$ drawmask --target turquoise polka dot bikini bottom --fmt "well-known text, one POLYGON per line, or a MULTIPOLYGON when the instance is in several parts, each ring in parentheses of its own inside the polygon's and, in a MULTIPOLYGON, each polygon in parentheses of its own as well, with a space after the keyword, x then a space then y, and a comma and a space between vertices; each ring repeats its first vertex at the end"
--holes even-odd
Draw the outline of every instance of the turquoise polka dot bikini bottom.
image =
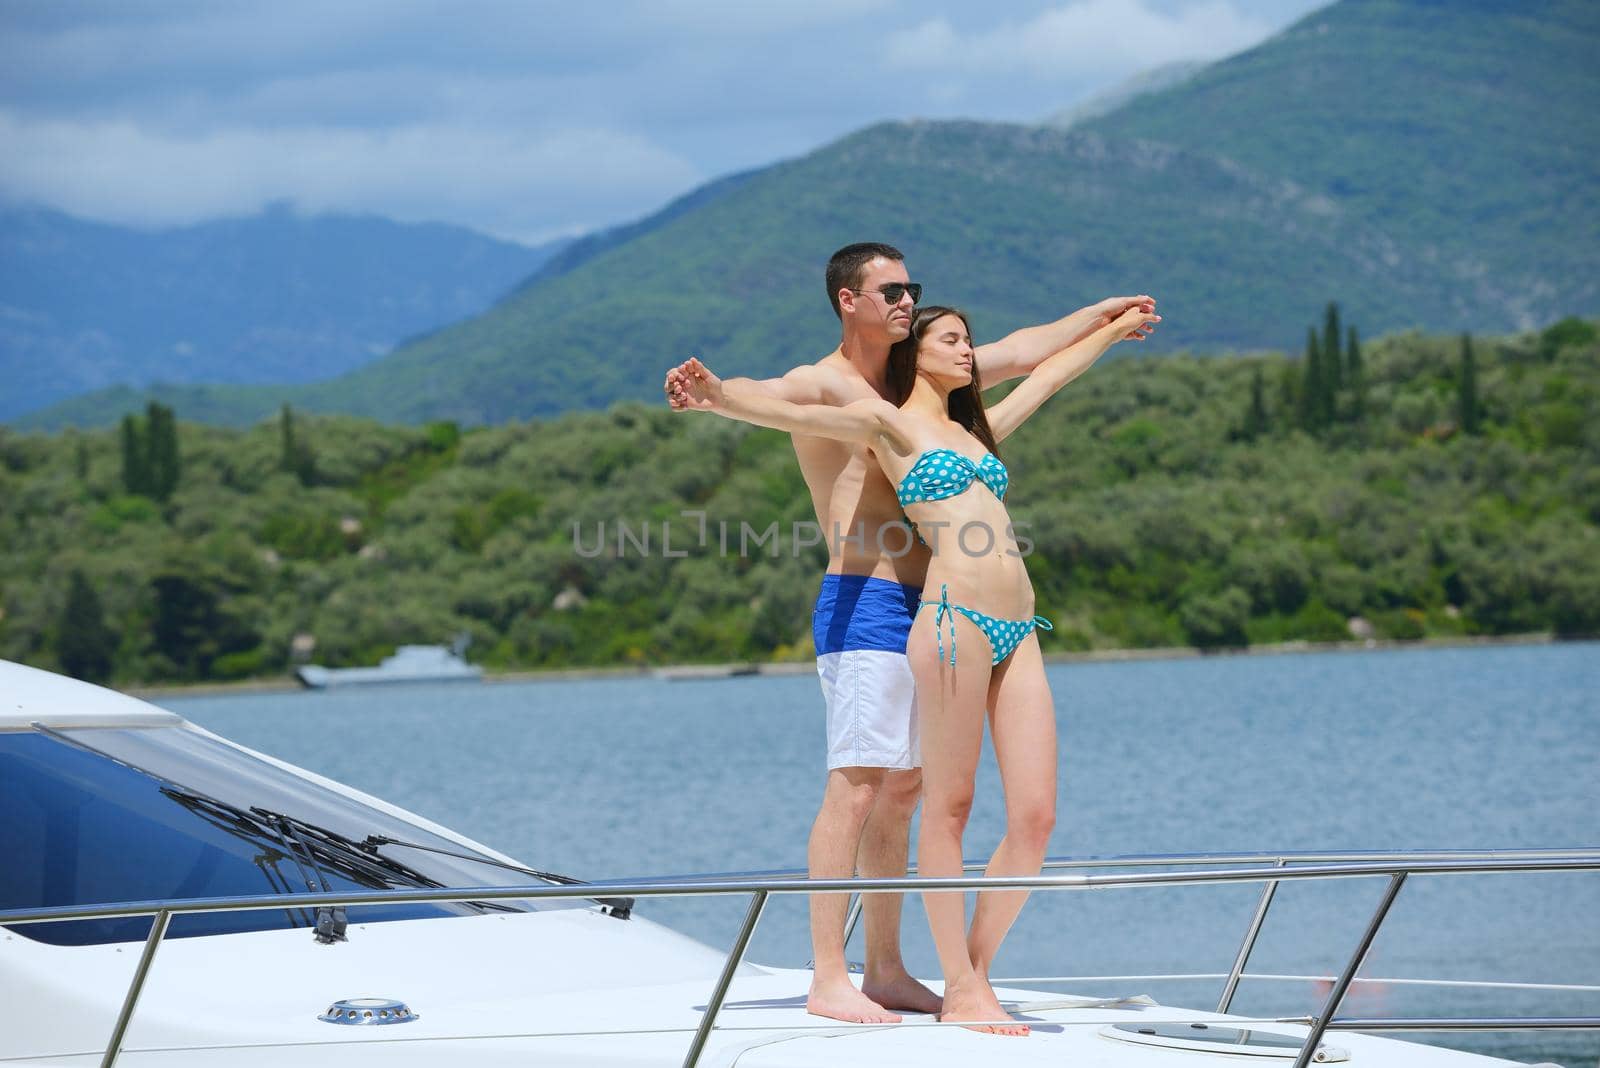
POLYGON ((944 658, 943 629, 948 620, 950 639, 949 665, 954 668, 956 661, 956 639, 954 615, 959 612, 981 629, 990 642, 992 655, 991 666, 999 666, 1035 628, 1048 631, 1054 629, 1050 621, 1038 615, 1031 620, 1016 621, 1001 619, 949 602, 947 585, 943 585, 939 602, 924 601, 917 607, 936 607, 935 625, 940 659, 944 658))

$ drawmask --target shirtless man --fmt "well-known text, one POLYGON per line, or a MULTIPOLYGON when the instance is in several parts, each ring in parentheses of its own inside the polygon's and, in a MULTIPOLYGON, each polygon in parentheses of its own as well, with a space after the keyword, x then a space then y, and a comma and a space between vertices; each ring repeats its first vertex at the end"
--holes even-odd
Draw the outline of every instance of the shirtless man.
MULTIPOLYGON (((910 538, 894 489, 864 446, 793 434, 792 442, 829 550, 829 562, 812 622, 818 667, 827 708, 828 774, 823 799, 807 845, 811 878, 900 877, 907 873, 910 821, 920 796, 921 778, 913 680, 904 651, 929 561, 928 549, 910 538)), ((730 408, 742 391, 775 396, 797 403, 843 405, 867 397, 888 397, 887 362, 890 345, 906 337, 921 286, 911 283, 900 252, 885 244, 865 243, 843 247, 831 257, 825 275, 828 297, 843 326, 841 345, 822 359, 770 380, 727 379, 722 386, 730 408)), ((899 1022, 897 1010, 937 1014, 941 999, 908 973, 900 952, 901 894, 865 894, 866 968, 860 990, 850 981, 843 948, 848 896, 817 893, 810 901, 814 972, 807 1012, 839 1020, 864 1023, 899 1022)), ((1111 298, 1050 323, 1023 329, 975 350, 985 387, 1027 374, 1044 358, 1073 344, 1135 305, 1154 305, 1150 296, 1111 298)), ((683 411, 682 367, 668 371, 664 390, 673 409, 683 411)))

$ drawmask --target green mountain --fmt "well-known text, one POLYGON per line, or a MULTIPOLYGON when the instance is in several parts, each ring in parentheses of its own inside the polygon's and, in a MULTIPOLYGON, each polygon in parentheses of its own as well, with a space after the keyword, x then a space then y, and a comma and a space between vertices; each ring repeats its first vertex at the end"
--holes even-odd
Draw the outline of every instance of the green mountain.
POLYGON ((1525 330, 1562 313, 1600 308, 1600 70, 1600 5, 1588 0, 1346 0, 1311 14, 1271 41, 1194 74, 1181 85, 1140 98, 1132 107, 1081 124, 1106 136, 1135 137, 1222 155, 1250 169, 1326 193, 1348 218, 1370 226, 1398 251, 1439 270, 1456 306, 1525 330))
MULTIPOLYGON (((930 300, 966 306, 983 338, 1058 315, 1100 295, 1143 290, 1158 295, 1167 321, 1145 351, 1298 348, 1311 309, 1334 297, 1367 329, 1509 330, 1599 310, 1600 132, 1593 117, 1599 97, 1600 5, 1570 0, 1521 3, 1343 0, 1254 49, 1071 130, 965 122, 909 122, 873 126, 810 154, 698 193, 610 242, 597 242, 491 309, 327 383, 268 391, 224 387, 156 392, 186 418, 235 422, 262 418, 280 403, 412 422, 438 418, 485 424, 657 396, 663 367, 693 352, 728 373, 768 374, 823 353, 838 337, 820 283, 830 250, 851 240, 884 239, 903 247, 930 300)), ((91 396, 42 414, 33 425, 103 423, 142 398, 91 396)))

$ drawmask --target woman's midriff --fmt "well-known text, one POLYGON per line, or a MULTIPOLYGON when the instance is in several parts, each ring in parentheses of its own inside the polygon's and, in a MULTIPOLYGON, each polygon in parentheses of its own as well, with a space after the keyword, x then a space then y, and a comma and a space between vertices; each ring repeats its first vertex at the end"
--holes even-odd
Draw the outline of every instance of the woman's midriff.
POLYGON ((950 602, 1002 619, 1013 620, 1033 619, 1035 608, 1034 592, 1004 504, 989 494, 985 487, 976 486, 956 498, 913 506, 910 515, 933 550, 923 585, 925 601, 939 601, 942 588, 947 588, 950 602))

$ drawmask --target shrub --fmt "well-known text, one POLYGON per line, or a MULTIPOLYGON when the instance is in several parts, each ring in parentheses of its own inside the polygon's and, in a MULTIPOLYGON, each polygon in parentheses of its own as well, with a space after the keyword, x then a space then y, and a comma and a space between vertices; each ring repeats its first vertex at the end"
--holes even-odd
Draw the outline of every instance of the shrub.
POLYGON ((1179 613, 1179 619, 1191 643, 1201 648, 1235 647, 1248 645, 1244 627, 1249 614, 1250 598, 1245 591, 1235 586, 1230 586, 1218 594, 1193 596, 1184 602, 1179 613))

